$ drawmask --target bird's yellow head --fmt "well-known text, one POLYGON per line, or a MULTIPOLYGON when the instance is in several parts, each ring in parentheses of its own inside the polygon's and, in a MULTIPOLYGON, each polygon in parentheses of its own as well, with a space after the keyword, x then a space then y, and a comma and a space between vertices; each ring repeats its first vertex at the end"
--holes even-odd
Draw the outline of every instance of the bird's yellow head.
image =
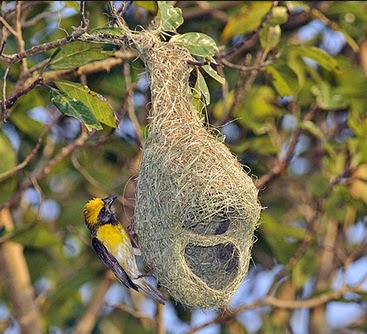
POLYGON ((112 205, 116 198, 116 196, 111 196, 103 199, 99 198, 94 198, 89 201, 84 207, 83 213, 84 215, 86 225, 91 229, 103 224, 110 223, 115 223, 117 220, 115 215, 113 211, 112 205))

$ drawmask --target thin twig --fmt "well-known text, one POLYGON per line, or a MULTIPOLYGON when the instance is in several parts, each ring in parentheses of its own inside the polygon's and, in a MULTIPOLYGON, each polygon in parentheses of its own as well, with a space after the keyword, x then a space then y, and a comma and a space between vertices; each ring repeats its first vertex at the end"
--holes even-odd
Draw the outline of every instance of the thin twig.
MULTIPOLYGON (((15 25, 16 35, 15 35, 19 49, 19 53, 24 53, 25 51, 25 43, 22 34, 21 15, 22 5, 22 1, 17 1, 16 4, 16 12, 15 25)), ((24 75, 28 70, 27 61, 24 57, 21 61, 21 71, 24 75)))
POLYGON ((4 54, 0 56, 0 60, 9 63, 13 63, 18 62, 27 57, 35 55, 66 44, 70 42, 78 40, 78 38, 84 34, 87 28, 78 27, 73 33, 65 37, 55 41, 35 46, 23 52, 21 52, 11 55, 4 55, 4 54))
POLYGON ((11 34, 15 36, 17 35, 17 31, 13 29, 11 25, 0 15, 0 22, 11 34))
POLYGON ((9 72, 10 66, 8 65, 5 71, 3 78, 3 82, 2 97, 1 106, 2 118, 2 122, 5 122, 7 117, 6 97, 6 90, 7 76, 9 72))
POLYGON ((88 22, 89 23, 87 19, 86 18, 85 9, 86 1, 80 1, 80 5, 81 19, 81 26, 80 26, 81 28, 86 30, 88 26, 88 22))
MULTIPOLYGON (((258 189, 264 189, 276 178, 282 173, 289 164, 293 156, 294 151, 300 135, 302 131, 299 126, 292 134, 290 138, 288 146, 283 158, 279 158, 278 162, 274 168, 267 174, 263 176, 258 180, 257 185, 258 189)), ((313 105, 308 113, 304 116, 304 121, 308 121, 312 119, 317 109, 317 105, 313 105)))
MULTIPOLYGON (((55 166, 58 163, 64 158, 69 155, 75 150, 80 147, 83 146, 89 137, 89 135, 85 130, 74 142, 67 146, 61 149, 59 153, 51 160, 40 170, 32 177, 37 181, 41 179, 45 176, 49 174, 50 172, 55 166)), ((13 195, 9 200, 0 206, 0 210, 5 207, 9 207, 14 204, 23 193, 27 189, 32 185, 32 179, 27 180, 13 195)))
POLYGON ((1 181, 9 177, 14 174, 18 171, 26 167, 27 165, 30 161, 35 155, 38 151, 42 143, 42 139, 49 129, 47 126, 42 129, 41 133, 38 138, 36 146, 33 149, 25 158, 22 162, 13 168, 4 172, 0 174, 0 181, 1 181))
POLYGON ((131 315, 135 318, 137 319, 141 319, 150 321, 154 321, 152 319, 142 312, 138 311, 135 310, 123 304, 110 304, 106 303, 106 306, 108 306, 112 308, 120 310, 131 315))
MULTIPOLYGON (((19 92, 18 92, 10 98, 8 100, 2 101, 3 106, 2 107, 4 115, 6 115, 6 111, 7 109, 12 107, 17 100, 22 96, 26 94, 31 90, 34 88, 43 84, 43 79, 42 77, 38 77, 34 82, 24 89, 19 92)), ((4 92, 3 95, 4 97, 4 92)))

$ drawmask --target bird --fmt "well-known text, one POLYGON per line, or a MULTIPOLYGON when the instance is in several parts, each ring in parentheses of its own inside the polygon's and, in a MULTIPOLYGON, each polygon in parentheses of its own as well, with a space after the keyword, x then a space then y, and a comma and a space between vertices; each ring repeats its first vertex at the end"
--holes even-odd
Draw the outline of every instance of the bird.
POLYGON ((151 285, 145 280, 145 276, 150 276, 141 272, 137 265, 135 255, 138 255, 140 250, 136 251, 133 246, 128 232, 125 228, 119 221, 116 216, 112 205, 118 196, 113 195, 105 198, 93 198, 86 203, 83 211, 85 223, 91 233, 91 240, 93 249, 106 266, 110 268, 118 280, 124 285, 137 291, 141 290, 158 302, 164 305, 166 300, 162 293, 157 289, 151 285))

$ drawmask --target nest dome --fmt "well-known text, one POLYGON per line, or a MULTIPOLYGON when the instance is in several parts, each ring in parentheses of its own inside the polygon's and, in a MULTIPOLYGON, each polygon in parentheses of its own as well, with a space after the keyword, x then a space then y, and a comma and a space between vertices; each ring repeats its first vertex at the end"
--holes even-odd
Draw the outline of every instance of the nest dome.
POLYGON ((152 100, 151 108, 149 112, 149 126, 147 138, 143 151, 137 186, 134 224, 144 259, 148 263, 152 263, 159 283, 166 288, 174 299, 189 307, 210 308, 224 307, 240 284, 247 272, 251 256, 250 252, 254 241, 254 232, 259 220, 261 207, 257 197, 258 193, 253 181, 219 137, 214 135, 200 122, 191 100, 189 84, 189 75, 192 68, 188 63, 191 57, 188 51, 171 43, 163 42, 151 31, 144 31, 134 34, 134 43, 145 65, 149 77, 152 100))

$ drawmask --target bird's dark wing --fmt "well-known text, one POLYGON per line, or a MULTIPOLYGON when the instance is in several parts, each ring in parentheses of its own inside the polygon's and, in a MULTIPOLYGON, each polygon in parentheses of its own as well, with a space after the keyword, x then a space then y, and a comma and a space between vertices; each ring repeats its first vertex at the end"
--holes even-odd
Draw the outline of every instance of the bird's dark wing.
POLYGON ((138 288, 132 281, 121 266, 115 257, 111 254, 109 252, 102 242, 100 242, 96 237, 92 237, 92 245, 95 251, 104 263, 111 269, 118 280, 128 288, 132 288, 138 291, 138 288))

